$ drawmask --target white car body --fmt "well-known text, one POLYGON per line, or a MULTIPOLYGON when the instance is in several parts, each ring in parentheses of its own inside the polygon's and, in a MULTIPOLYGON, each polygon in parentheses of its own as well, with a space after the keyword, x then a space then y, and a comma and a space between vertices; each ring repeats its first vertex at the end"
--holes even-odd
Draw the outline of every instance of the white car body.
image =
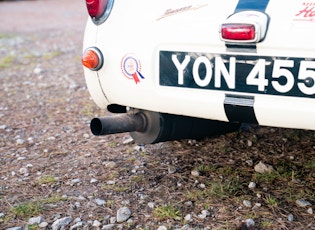
POLYGON ((101 51, 104 61, 102 68, 96 71, 84 68, 86 82, 92 98, 99 107, 105 109, 112 104, 150 111, 229 122, 245 122, 268 126, 315 130, 315 1, 304 1, 272 0, 255 3, 257 1, 235 0, 224 1, 190 0, 162 0, 158 1, 135 0, 131 1, 114 1, 112 10, 105 22, 97 26, 90 17, 87 22, 83 48, 96 47, 101 51), (226 42, 220 38, 221 25, 230 21, 236 22, 257 21, 251 12, 261 12, 267 16, 267 24, 258 21, 258 25, 263 27, 257 41, 248 44, 226 42), (249 12, 247 15, 234 19, 230 16, 238 12, 249 12))

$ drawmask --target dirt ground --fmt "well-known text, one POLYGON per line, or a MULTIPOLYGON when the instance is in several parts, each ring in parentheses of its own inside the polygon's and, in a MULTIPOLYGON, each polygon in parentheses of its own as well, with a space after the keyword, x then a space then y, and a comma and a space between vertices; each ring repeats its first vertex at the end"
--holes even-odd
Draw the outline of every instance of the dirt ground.
MULTIPOLYGON (((92 118, 107 113, 98 109, 90 98, 85 82, 80 61, 84 28, 87 17, 84 1, 74 0, 31 0, 27 1, 0 1, 0 189, 0 229, 27 225, 29 218, 41 215, 48 224, 48 230, 56 219, 67 216, 81 220, 86 229, 99 229, 113 221, 115 229, 158 229, 161 225, 169 229, 315 229, 315 132, 311 131, 258 127, 252 126, 245 130, 200 141, 190 140, 175 141, 143 146, 128 142, 128 133, 97 138, 90 133, 89 123, 92 118), (116 211, 124 205, 131 209, 131 218, 117 225, 111 218, 116 216, 116 211), (253 167, 261 161, 272 166, 274 170, 269 173, 256 173, 253 167), (245 226, 245 220, 253 220, 255 224, 250 228, 245 226), (94 220, 100 221, 101 225, 92 227, 94 220), (249 182, 254 182, 256 186, 248 188, 249 182), (103 205, 95 201, 104 201, 103 205)), ((33 225, 27 229, 41 229, 33 225)))

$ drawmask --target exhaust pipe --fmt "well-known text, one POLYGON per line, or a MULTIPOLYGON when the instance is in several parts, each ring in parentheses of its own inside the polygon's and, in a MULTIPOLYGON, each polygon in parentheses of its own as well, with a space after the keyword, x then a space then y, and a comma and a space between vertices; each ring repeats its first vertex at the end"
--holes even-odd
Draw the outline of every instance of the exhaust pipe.
POLYGON ((119 133, 129 132, 132 138, 139 144, 151 144, 160 142, 184 139, 201 139, 205 137, 213 136, 235 131, 239 129, 241 123, 233 123, 218 121, 204 119, 184 116, 176 115, 141 110, 134 113, 129 113, 101 118, 93 118, 90 124, 90 128, 93 134, 98 136, 119 133))
POLYGON ((142 113, 137 113, 135 114, 124 114, 99 118, 93 118, 90 124, 90 128, 92 133, 97 136, 102 135, 114 134, 118 133, 131 132, 141 132, 145 130, 146 126, 146 119, 142 113))

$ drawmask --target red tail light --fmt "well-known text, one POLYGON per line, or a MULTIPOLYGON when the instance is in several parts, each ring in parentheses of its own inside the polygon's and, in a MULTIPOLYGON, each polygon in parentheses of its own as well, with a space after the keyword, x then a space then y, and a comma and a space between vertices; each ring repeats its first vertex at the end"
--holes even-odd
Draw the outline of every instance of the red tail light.
POLYGON ((105 11, 108 1, 109 0, 86 0, 86 3, 89 15, 93 18, 97 19, 97 20, 102 16, 105 11))
POLYGON ((251 41, 255 40, 256 36, 256 33, 255 26, 251 24, 223 24, 221 27, 221 35, 222 39, 226 40, 243 41, 251 41))
POLYGON ((86 0, 86 4, 88 12, 94 23, 98 25, 102 23, 106 20, 110 13, 113 5, 114 0, 86 0))

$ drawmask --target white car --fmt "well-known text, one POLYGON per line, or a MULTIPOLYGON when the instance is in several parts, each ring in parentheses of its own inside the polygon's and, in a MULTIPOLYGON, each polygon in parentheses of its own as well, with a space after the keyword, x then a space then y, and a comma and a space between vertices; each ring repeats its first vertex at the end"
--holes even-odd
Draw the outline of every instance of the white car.
POLYGON ((155 0, 116 1, 112 0, 86 0, 89 16, 86 27, 84 39, 82 60, 86 82, 92 98, 98 106, 111 112, 123 114, 91 119, 91 132, 96 135, 103 135, 129 131, 137 143, 153 143, 170 140, 188 138, 197 138, 237 130, 241 123, 250 123, 267 126, 315 130, 315 1, 294 0, 211 0, 155 0))

